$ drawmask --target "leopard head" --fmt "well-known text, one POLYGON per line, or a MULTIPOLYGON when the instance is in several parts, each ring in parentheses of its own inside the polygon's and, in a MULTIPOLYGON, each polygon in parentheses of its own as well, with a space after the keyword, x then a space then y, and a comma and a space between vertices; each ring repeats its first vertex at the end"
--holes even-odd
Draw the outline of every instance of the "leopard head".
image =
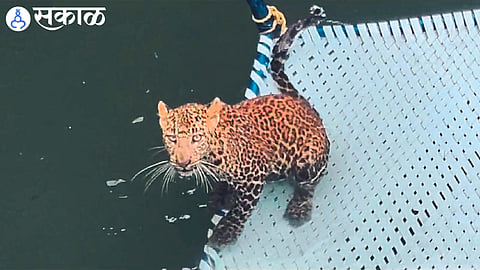
POLYGON ((215 98, 208 106, 194 103, 189 103, 171 110, 166 104, 161 101, 158 104, 158 109, 159 123, 162 129, 164 144, 170 156, 169 159, 171 165, 173 165, 180 176, 191 176, 194 171, 210 152, 209 140, 214 132, 219 122, 220 116, 220 112, 225 104, 219 98, 215 98))

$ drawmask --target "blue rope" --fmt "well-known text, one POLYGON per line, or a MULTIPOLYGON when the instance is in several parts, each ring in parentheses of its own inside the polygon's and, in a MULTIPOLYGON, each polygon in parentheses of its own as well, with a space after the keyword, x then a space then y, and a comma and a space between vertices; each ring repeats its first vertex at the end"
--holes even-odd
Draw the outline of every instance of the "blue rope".
MULTIPOLYGON (((257 19, 261 19, 266 17, 267 16, 269 12, 267 6, 263 1, 264 0, 247 0, 248 5, 249 4, 251 11, 252 15, 257 19)), ((271 28, 273 20, 268 20, 266 23, 262 24, 257 24, 257 27, 259 32, 263 32, 268 30, 271 28)))
MULTIPOLYGON (((246 0, 249 5, 252 14, 255 19, 261 19, 266 17, 269 13, 268 7, 263 0, 246 0)), ((259 79, 258 78, 265 79, 266 75, 263 71, 253 67, 252 72, 259 76, 257 77, 252 74, 250 78, 247 88, 255 95, 260 95, 259 82, 255 81, 259 79)), ((264 33, 271 29, 273 25, 275 18, 272 16, 270 19, 262 23, 256 23, 257 28, 259 33, 264 33)), ((270 55, 266 55, 259 50, 257 50, 257 54, 255 60, 267 69, 271 59, 270 55)), ((272 40, 280 35, 281 26, 277 26, 277 29, 268 33, 262 35, 268 39, 272 40)), ((267 44, 259 42, 259 46, 264 46, 269 52, 273 49, 267 44)))
MULTIPOLYGON (((273 48, 269 44, 260 41, 258 47, 255 59, 262 67, 252 69, 252 73, 256 74, 262 81, 266 78, 266 74, 262 71, 263 67, 267 68, 271 60, 270 55, 265 55, 262 51, 260 46, 263 46, 264 52, 266 51, 270 52, 273 48)), ((201 270, 213 270, 217 268, 223 268, 217 264, 221 264, 221 260, 215 250, 206 245, 204 248, 204 253, 198 267, 201 270)), ((269 13, 267 6, 262 0, 247 0, 254 18, 259 19, 265 18, 269 13)), ((256 23, 259 33, 265 32, 271 29, 275 18, 273 17, 263 23, 256 23)), ((248 88, 256 95, 260 95, 260 88, 254 75, 251 75, 248 85, 248 88)), ((273 39, 280 34, 281 26, 278 26, 276 30, 263 35, 265 37, 273 43, 273 39)), ((212 220, 213 223, 216 218, 225 216, 227 212, 224 209, 215 214, 212 220)))

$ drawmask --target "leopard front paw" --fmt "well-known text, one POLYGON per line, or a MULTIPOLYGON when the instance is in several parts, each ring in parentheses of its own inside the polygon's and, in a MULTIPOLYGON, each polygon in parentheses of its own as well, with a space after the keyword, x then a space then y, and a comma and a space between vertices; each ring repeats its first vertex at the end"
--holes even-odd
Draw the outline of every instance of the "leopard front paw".
POLYGON ((212 235, 208 240, 208 241, 207 245, 217 250, 221 250, 222 249, 226 246, 232 244, 234 244, 237 240, 242 230, 233 226, 217 226, 214 231, 212 235))
POLYGON ((284 217, 288 219, 290 225, 297 227, 302 225, 311 220, 312 207, 312 203, 310 200, 304 201, 294 200, 292 199, 289 203, 285 212, 284 217))

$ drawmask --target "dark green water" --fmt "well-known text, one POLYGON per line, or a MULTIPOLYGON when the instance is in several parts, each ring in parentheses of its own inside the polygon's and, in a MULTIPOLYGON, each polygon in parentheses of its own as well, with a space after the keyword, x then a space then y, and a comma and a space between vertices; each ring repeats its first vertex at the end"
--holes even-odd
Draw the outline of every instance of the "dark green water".
MULTIPOLYGON (((105 181, 129 178, 142 167, 167 157, 163 155, 154 156, 147 149, 161 144, 156 116, 156 103, 161 100, 174 107, 187 102, 207 102, 218 96, 228 103, 235 103, 242 99, 255 53, 257 37, 256 29, 250 19, 249 9, 245 1, 181 1, 0 1, 0 178, 0 269, 151 269, 192 267, 201 255, 211 214, 197 205, 205 203, 205 194, 198 190, 192 195, 181 193, 195 186, 184 179, 171 187, 168 194, 161 196, 160 185, 153 185, 149 192, 143 193, 144 179, 108 188, 105 181), (33 20, 26 32, 14 33, 5 24, 5 13, 15 5, 22 5, 31 11, 31 6, 106 6, 106 23, 98 28, 72 25, 55 32, 44 31, 33 20), (186 214, 191 218, 170 223, 164 217, 178 217, 186 214), (139 116, 145 117, 143 122, 131 124, 139 116)), ((412 16, 480 7, 480 1, 386 1, 346 0, 322 2, 330 18, 351 23, 412 16)), ((302 16, 315 1, 284 1, 274 2, 292 20, 302 16)))

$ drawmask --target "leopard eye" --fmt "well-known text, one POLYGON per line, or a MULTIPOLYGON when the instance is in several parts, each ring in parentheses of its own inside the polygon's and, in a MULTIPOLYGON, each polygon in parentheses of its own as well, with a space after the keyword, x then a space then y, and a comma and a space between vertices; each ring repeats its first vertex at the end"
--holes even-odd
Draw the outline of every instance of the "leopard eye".
POLYGON ((170 142, 175 143, 176 143, 177 139, 175 135, 167 135, 166 137, 170 142))
POLYGON ((195 142, 199 142, 203 137, 203 135, 201 134, 195 134, 194 136, 193 134, 192 141, 195 142))

